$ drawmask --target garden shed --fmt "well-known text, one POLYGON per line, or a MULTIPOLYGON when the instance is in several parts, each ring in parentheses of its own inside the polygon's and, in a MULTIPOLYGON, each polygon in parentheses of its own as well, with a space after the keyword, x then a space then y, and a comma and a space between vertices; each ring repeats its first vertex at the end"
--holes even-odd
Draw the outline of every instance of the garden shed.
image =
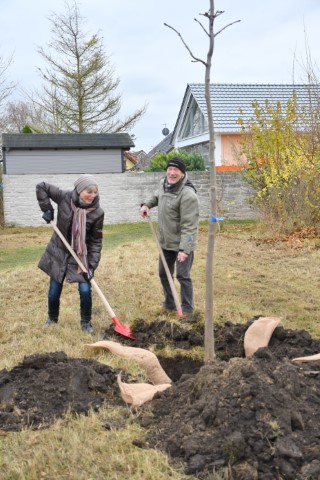
POLYGON ((130 135, 126 133, 110 133, 106 134, 2 134, 3 173, 9 175, 52 174, 95 173, 121 173, 125 171, 125 163, 124 152, 129 150, 134 144, 130 135))

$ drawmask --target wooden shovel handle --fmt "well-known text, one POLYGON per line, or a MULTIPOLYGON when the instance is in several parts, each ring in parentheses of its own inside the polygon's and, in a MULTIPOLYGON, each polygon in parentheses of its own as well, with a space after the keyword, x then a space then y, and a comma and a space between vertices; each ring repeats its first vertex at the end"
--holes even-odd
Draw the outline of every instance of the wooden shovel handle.
POLYGON ((165 269, 166 273, 174 300, 178 316, 182 316, 182 310, 177 292, 173 279, 171 274, 161 246, 159 241, 155 230, 151 219, 149 215, 146 216, 150 225, 151 230, 156 241, 156 242, 162 262, 165 269))
MULTIPOLYGON (((70 253, 76 261, 83 272, 88 273, 87 269, 78 257, 75 252, 65 238, 61 232, 53 221, 50 221, 51 225, 56 233, 59 237, 70 253)), ((112 319, 116 318, 116 316, 113 310, 99 287, 93 277, 90 281, 91 285, 94 287, 106 308, 108 312, 112 319)))

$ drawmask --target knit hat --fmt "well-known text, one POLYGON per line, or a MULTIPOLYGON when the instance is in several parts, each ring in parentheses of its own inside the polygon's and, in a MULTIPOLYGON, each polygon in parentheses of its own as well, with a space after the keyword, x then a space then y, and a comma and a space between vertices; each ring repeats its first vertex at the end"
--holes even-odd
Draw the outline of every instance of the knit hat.
POLYGON ((74 185, 78 194, 80 194, 82 191, 91 186, 98 187, 98 185, 96 181, 92 175, 88 174, 82 174, 74 183, 74 185))
POLYGON ((171 166, 178 168, 184 175, 186 172, 186 166, 183 160, 177 157, 174 157, 168 161, 166 169, 171 166))

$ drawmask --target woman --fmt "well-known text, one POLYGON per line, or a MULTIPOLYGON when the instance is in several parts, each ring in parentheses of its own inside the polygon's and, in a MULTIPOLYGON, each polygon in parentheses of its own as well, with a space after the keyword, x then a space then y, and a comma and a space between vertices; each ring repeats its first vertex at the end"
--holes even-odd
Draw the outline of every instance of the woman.
POLYGON ((77 255, 87 269, 88 273, 81 272, 76 261, 68 251, 58 235, 54 232, 38 265, 40 269, 50 276, 48 296, 48 318, 45 324, 46 327, 56 324, 59 318, 60 300, 64 279, 68 282, 78 282, 78 287, 80 299, 80 324, 83 331, 93 334, 93 329, 91 321, 92 309, 92 295, 90 281, 100 261, 102 244, 104 212, 99 205, 98 185, 92 175, 86 174, 79 177, 74 183, 75 189, 71 191, 62 190, 56 186, 45 182, 37 183, 36 190, 37 200, 42 211, 44 220, 48 223, 54 219, 54 211, 51 200, 57 204, 57 226, 63 235, 71 245, 77 255))

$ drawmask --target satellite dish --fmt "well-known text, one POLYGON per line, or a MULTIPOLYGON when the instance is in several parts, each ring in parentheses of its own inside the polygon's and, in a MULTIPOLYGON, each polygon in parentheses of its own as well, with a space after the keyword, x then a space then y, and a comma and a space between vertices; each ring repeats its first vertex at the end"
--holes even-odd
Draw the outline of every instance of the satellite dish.
POLYGON ((166 136, 169 134, 169 129, 165 127, 164 129, 163 127, 162 133, 165 137, 166 136))

